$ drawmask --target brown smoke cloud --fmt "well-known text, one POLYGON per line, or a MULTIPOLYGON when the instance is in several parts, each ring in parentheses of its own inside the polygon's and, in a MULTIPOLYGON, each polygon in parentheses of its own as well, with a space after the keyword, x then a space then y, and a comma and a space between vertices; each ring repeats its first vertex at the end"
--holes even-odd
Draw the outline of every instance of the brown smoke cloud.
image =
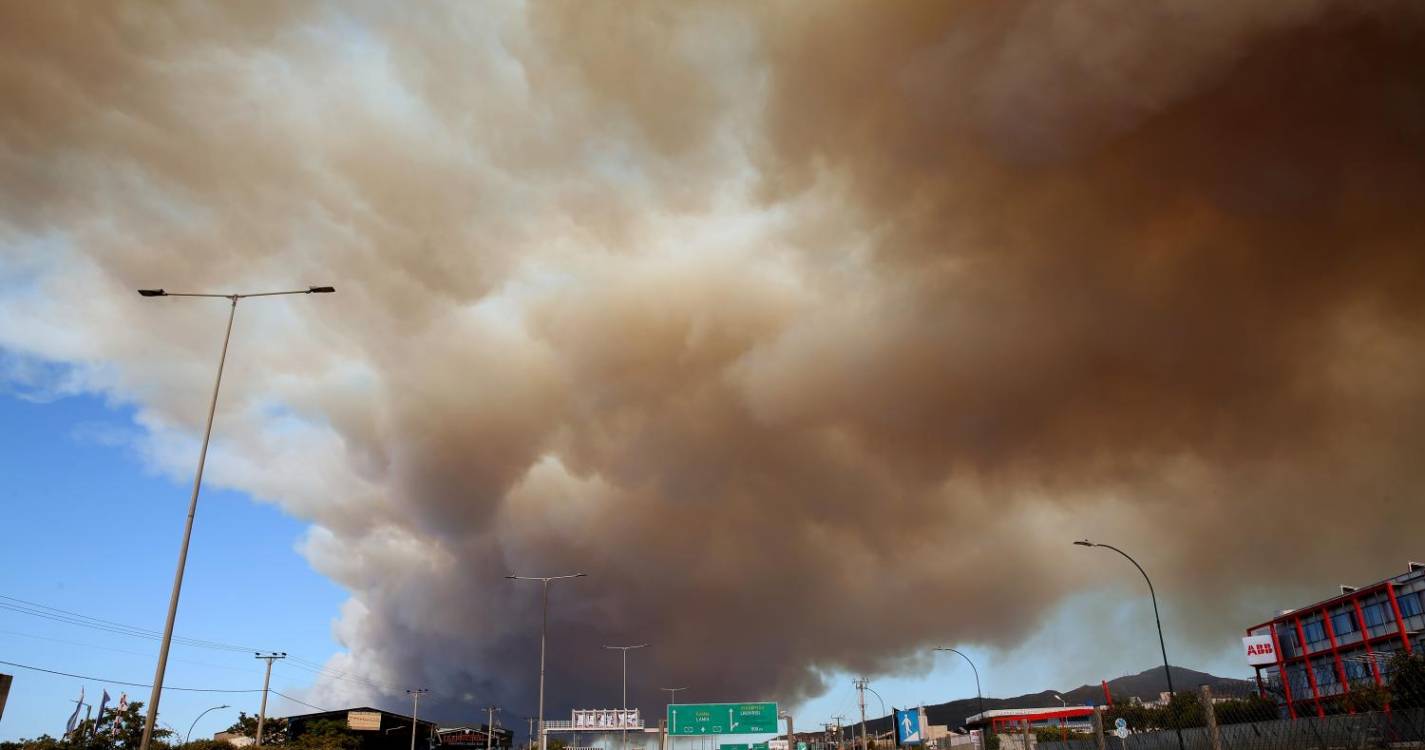
POLYGON ((0 23, 0 228, 6 351, 74 366, 69 384, 139 405, 152 461, 182 475, 209 376, 217 311, 184 313, 133 297, 134 286, 215 289, 334 282, 338 297, 242 308, 212 477, 314 521, 307 556, 353 594, 337 630, 350 652, 334 663, 380 682, 532 705, 538 594, 501 576, 589 571, 555 595, 551 706, 608 703, 618 677, 600 643, 653 641, 632 697, 652 707, 657 680, 698 685, 713 698, 814 696, 828 671, 894 672, 931 644, 964 641, 1011 649, 1070 592, 1111 578, 1067 544, 1084 534, 1126 541, 1180 603, 1172 628, 1206 652, 1299 592, 1396 569, 1419 535, 1410 522, 1422 477, 1425 316, 1425 17, 1412 2, 1021 2, 469 6, 7 4, 0 23))

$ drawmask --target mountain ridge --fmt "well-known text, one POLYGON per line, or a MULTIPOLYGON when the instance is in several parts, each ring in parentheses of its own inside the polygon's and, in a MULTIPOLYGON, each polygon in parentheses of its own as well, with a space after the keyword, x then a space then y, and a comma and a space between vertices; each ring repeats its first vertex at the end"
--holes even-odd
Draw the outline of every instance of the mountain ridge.
MULTIPOLYGON (((1046 690, 1003 698, 987 696, 983 698, 984 710, 1051 707, 1059 705, 1056 693, 1070 706, 1101 705, 1105 702, 1102 685, 1085 684, 1067 691, 1046 690)), ((1108 681, 1109 689, 1115 700, 1135 698, 1147 702, 1155 701, 1168 689, 1162 667, 1154 667, 1136 674, 1121 676, 1108 681)), ((1195 689, 1204 684, 1226 694, 1241 694, 1254 684, 1249 680, 1222 677, 1183 667, 1171 666, 1174 685, 1179 691, 1195 689)), ((979 699, 973 696, 925 706, 926 718, 931 725, 948 725, 953 728, 962 727, 966 718, 980 712, 979 699)), ((865 720, 868 733, 886 733, 892 725, 890 715, 865 720)))

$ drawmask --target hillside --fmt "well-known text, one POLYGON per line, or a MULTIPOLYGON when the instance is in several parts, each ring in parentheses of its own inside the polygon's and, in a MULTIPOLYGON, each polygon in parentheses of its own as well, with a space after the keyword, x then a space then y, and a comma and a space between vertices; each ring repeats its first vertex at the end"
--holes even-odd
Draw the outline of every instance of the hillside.
MULTIPOLYGON (((1048 690, 1006 698, 984 696, 984 709, 1052 707, 1060 704, 1054 696, 1056 692, 1070 705, 1098 705, 1104 702, 1102 685, 1084 685, 1067 691, 1048 690)), ((1146 670, 1137 674, 1119 677, 1109 681, 1110 690, 1116 700, 1136 697, 1144 701, 1155 701, 1167 687, 1161 667, 1146 670)), ((1205 683, 1221 693, 1242 693, 1248 682, 1243 680, 1219 677, 1206 673, 1175 666, 1171 671, 1177 690, 1194 689, 1205 683)), ((977 698, 972 697, 926 706, 927 719, 932 724, 958 727, 963 726, 965 718, 980 712, 977 698)), ((890 717, 867 718, 867 728, 869 733, 888 732, 891 726, 890 717)))

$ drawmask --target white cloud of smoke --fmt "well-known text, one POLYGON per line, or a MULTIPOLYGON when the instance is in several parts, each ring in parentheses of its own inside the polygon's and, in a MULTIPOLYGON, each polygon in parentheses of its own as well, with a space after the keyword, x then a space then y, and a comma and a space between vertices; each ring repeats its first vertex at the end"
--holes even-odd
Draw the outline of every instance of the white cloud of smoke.
MULTIPOLYGON (((599 643, 651 640, 644 673, 731 697, 806 698, 828 670, 887 671, 933 642, 1013 646, 1067 592, 1110 576, 1067 544, 1082 534, 1127 539, 1182 604, 1177 627, 1194 643, 1220 642, 1266 610, 1244 592, 1381 575, 1419 537, 1408 519, 1422 478, 1425 147, 1425 19, 1412 3, 1034 1, 990 3, 644 4, 134 4, 6 3, 0 13, 0 338, 14 374, 48 361, 67 365, 59 390, 99 392, 138 406, 149 459, 181 477, 189 471, 223 311, 184 300, 140 300, 134 287, 237 291, 332 282, 339 294, 241 306, 209 476, 313 521, 306 556, 353 595, 339 622, 340 667, 375 680, 532 705, 537 591, 502 580, 505 573, 590 572, 556 594, 552 707, 605 702, 617 677, 599 643)), ((635 701, 656 704, 656 683, 632 685, 635 701)))

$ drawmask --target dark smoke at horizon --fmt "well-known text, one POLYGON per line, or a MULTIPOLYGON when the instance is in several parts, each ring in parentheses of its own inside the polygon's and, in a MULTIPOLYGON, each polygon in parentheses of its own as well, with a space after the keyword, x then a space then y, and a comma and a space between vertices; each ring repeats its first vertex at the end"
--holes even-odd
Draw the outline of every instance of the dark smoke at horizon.
MULTIPOLYGON (((1012 650, 1072 592, 1135 583, 1067 545, 1079 536, 1126 540, 1178 603, 1171 625, 1186 652, 1210 650, 1261 618, 1263 594, 1385 575, 1417 544, 1416 515, 1425 423, 1425 13, 1417 3, 1024 1, 990 3, 636 4, 424 5, 397 10, 377 4, 9 4, 0 9, 0 317, 13 380, 33 361, 66 365, 58 390, 100 392, 139 409, 146 460, 182 476, 211 369, 211 318, 197 307, 182 317, 137 300, 131 289, 335 283, 331 304, 243 309, 210 477, 314 522, 303 548, 314 567, 350 591, 333 666, 373 681, 533 708, 539 590, 502 576, 590 573, 552 592, 549 716, 618 695, 618 659, 600 645, 644 641, 630 703, 660 706, 659 685, 699 685, 699 698, 802 700, 823 690, 827 673, 890 674, 918 668, 929 646, 964 642, 1012 650)), ((331 680, 312 692, 316 703, 372 698, 358 684, 331 680)))

